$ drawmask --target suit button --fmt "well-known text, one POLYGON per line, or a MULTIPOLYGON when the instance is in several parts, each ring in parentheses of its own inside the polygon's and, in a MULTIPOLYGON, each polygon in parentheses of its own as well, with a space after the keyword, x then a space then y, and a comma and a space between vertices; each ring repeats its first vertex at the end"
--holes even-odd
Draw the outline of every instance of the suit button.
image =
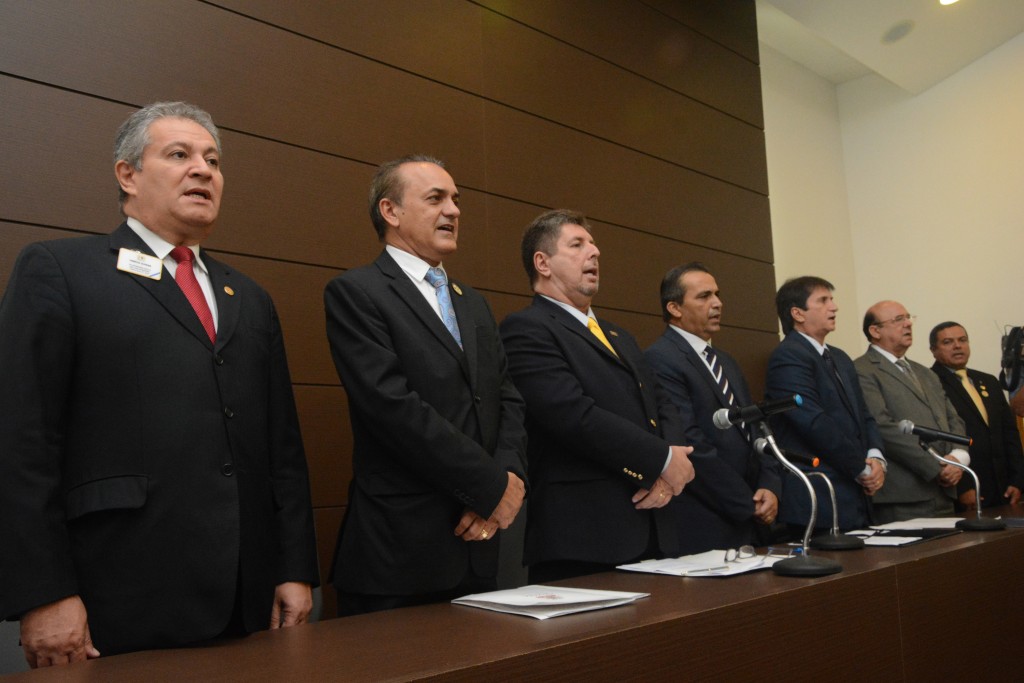
POLYGON ((234 415, 233 411, 228 407, 226 405, 223 410, 224 415, 229 418, 232 418, 234 415))
POLYGON ((650 422, 651 426, 656 428, 657 426, 657 425, 656 421, 652 418, 651 417, 650 422))
POLYGON ((642 382, 638 382, 638 385, 640 389, 643 389, 643 384, 642 382))
POLYGON ((221 466, 221 471, 222 475, 226 477, 231 477, 234 472, 233 464, 227 463, 221 466))
POLYGON ((480 396, 474 396, 474 400, 477 405, 478 403, 478 405, 482 403, 482 400, 480 396))
POLYGON ((214 361, 216 365, 220 366, 224 364, 225 362, 224 358, 220 355, 218 354, 214 356, 214 361))

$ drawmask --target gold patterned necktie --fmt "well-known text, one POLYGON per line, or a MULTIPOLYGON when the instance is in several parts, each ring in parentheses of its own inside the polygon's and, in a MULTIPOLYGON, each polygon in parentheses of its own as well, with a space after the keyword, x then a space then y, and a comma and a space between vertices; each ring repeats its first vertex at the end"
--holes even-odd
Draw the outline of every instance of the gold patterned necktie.
POLYGON ((973 383, 967 375, 966 369, 959 369, 954 372, 960 379, 962 385, 973 401, 987 426, 989 422, 989 418, 981 396, 978 392, 973 383))
POLYGON ((588 317, 587 322, 587 326, 589 330, 611 353, 617 357, 617 354, 613 348, 597 322, 595 318, 588 317))

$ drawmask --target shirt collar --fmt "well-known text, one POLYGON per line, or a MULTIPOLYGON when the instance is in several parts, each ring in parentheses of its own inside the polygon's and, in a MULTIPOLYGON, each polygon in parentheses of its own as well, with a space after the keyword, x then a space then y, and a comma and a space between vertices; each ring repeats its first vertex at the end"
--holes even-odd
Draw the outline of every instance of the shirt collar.
MULTIPOLYGON (((144 226, 141 222, 134 218, 128 217, 126 221, 128 225, 144 242, 152 251, 154 255, 162 260, 169 258, 171 252, 175 246, 168 242, 158 235, 144 226)), ((197 264, 204 273, 209 273, 200 256, 200 250, 198 245, 192 245, 188 247, 194 253, 194 266, 197 264)))
POLYGON ((669 324, 669 328, 673 330, 684 338, 683 339, 700 355, 704 353, 705 348, 711 344, 710 341, 706 341, 698 336, 675 325, 669 324))
POLYGON ((825 350, 827 346, 819 342, 814 338, 802 332, 798 331, 798 333, 811 343, 819 355, 823 355, 825 350))
MULTIPOLYGON (((385 246, 385 250, 396 262, 403 271, 413 280, 419 282, 424 280, 427 272, 432 266, 422 259, 415 255, 389 244, 385 246)), ((438 264, 442 271, 444 271, 443 264, 438 264)))
POLYGON ((871 348, 875 349, 881 355, 891 362, 895 364, 899 359, 895 355, 888 351, 875 344, 871 344, 871 348))
POLYGON ((582 324, 586 326, 588 318, 594 318, 596 321, 596 317, 593 313, 592 308, 588 308, 587 314, 583 313, 576 308, 570 305, 543 294, 539 295, 565 310, 569 313, 582 324))

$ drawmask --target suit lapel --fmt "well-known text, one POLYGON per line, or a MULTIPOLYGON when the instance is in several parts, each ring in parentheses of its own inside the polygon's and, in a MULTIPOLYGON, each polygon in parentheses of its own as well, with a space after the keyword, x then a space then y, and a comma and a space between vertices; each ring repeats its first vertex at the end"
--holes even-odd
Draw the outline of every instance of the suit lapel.
MULTIPOLYGON (((908 390, 931 410, 932 406, 925 396, 918 389, 913 380, 894 363, 880 354, 874 352, 876 359, 876 364, 880 366, 882 372, 886 373, 895 378, 907 388, 908 390)), ((923 378, 918 378, 919 381, 923 381, 923 378)), ((915 374, 918 371, 914 370, 915 374)))
POLYGON ((237 327, 242 301, 242 296, 236 284, 236 279, 231 269, 212 258, 206 250, 202 250, 202 257, 210 275, 211 283, 217 304, 217 325, 216 348, 223 348, 230 340, 237 327))
MULTIPOLYGON (((471 386, 476 386, 477 381, 478 357, 479 351, 476 326, 476 322, 458 283, 449 280, 449 292, 457 320, 463 346, 462 351, 459 355, 459 359, 469 374, 471 386)), ((446 327, 445 331, 451 340, 454 347, 458 348, 446 327)))
MULTIPOLYGON (((389 280, 389 286, 395 295, 420 321, 445 349, 457 359, 468 379, 472 380, 466 356, 440 318, 426 301, 423 295, 412 282, 409 277, 385 250, 375 262, 378 267, 389 280)), ((464 322, 460 320, 459 327, 465 345, 467 336, 464 322)), ((457 318, 460 309, 455 307, 457 318)), ((471 329, 472 336, 475 336, 475 329, 471 329)))
MULTIPOLYGON (((208 347, 212 348, 212 344, 195 311, 167 269, 163 268, 160 280, 154 280, 141 276, 124 274, 146 290, 184 327, 194 336, 208 347)), ((124 248, 155 256, 142 239, 125 223, 110 236, 110 247, 116 259, 119 249, 124 248)))
MULTIPOLYGON (((679 334, 670 329, 665 333, 672 343, 681 353, 685 361, 689 363, 711 392, 723 409, 731 407, 711 373, 707 365, 693 347, 679 334)), ((720 366, 725 374, 725 368, 720 359, 720 366)), ((727 377, 731 385, 733 380, 727 377)))

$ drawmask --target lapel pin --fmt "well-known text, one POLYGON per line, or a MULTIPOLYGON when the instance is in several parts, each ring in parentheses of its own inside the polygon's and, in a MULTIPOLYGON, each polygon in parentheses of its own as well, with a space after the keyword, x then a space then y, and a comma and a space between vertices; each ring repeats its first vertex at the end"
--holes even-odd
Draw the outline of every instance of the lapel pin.
POLYGON ((610 329, 608 333, 612 336, 617 337, 619 336, 616 331, 610 329))
POLYGON ((463 295, 463 293, 461 289, 457 283, 452 283, 452 288, 459 296, 463 295))
POLYGON ((224 292, 229 296, 233 296, 235 292, 234 291, 230 286, 224 286, 224 292))

